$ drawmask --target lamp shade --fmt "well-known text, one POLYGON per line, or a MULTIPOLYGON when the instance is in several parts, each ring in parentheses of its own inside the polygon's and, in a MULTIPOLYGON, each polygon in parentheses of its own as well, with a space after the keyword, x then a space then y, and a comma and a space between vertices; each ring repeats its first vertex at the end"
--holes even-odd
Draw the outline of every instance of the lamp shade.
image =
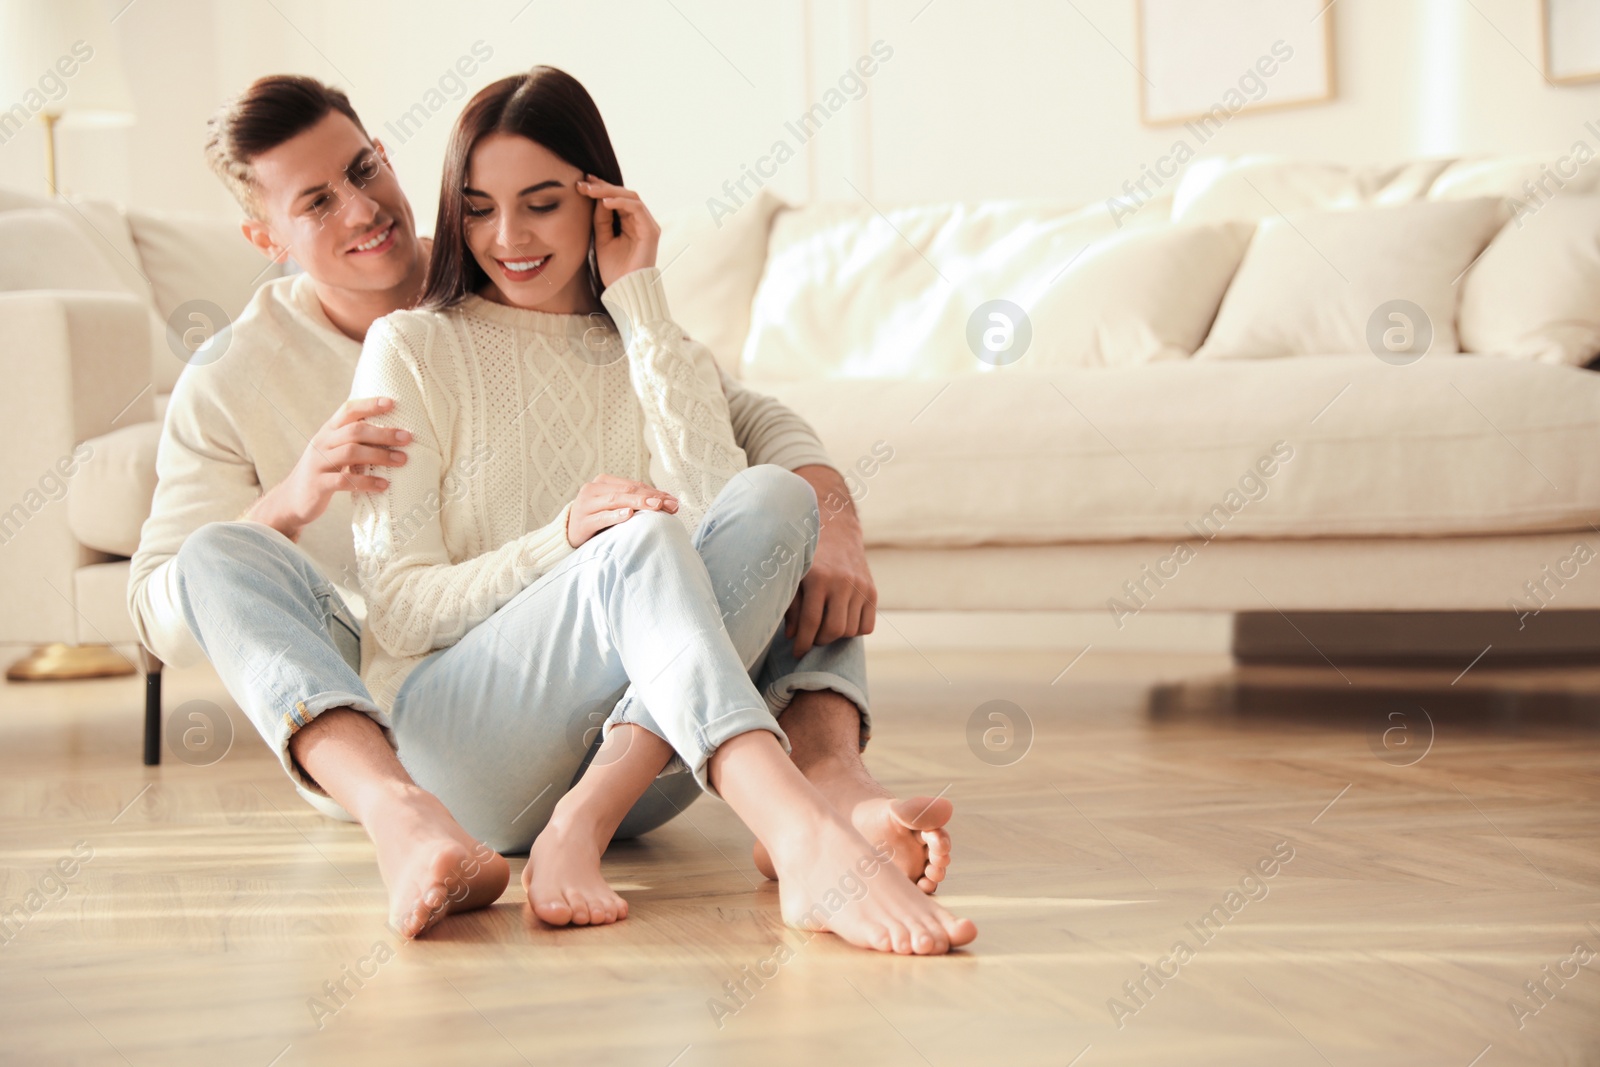
POLYGON ((134 122, 134 105, 124 73, 113 19, 126 5, 126 0, 112 8, 97 0, 0 0, 0 108, 21 108, 31 114, 56 114, 62 126, 125 125, 134 122))

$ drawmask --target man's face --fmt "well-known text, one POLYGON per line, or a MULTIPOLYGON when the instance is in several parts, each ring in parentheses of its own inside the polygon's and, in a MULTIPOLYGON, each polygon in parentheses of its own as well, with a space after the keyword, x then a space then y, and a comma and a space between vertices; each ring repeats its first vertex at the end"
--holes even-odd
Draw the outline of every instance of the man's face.
POLYGON ((319 283, 349 290, 382 291, 400 286, 414 270, 420 251, 411 210, 381 144, 370 142, 350 119, 335 109, 309 129, 252 160, 263 218, 245 220, 245 235, 271 256, 286 252, 319 283))

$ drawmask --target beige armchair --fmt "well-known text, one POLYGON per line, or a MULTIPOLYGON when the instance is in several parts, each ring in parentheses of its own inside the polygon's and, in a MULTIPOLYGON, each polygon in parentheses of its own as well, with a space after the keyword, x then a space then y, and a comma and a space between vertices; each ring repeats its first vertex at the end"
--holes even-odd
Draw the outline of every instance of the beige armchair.
POLYGON ((0 388, 0 428, 7 460, 0 472, 0 593, 9 609, 0 615, 0 637, 15 680, 146 672, 147 680, 145 763, 159 762, 160 664, 141 649, 126 608, 127 570, 154 492, 154 460, 167 398, 184 366, 185 342, 168 324, 189 331, 209 318, 236 318, 257 286, 283 272, 261 258, 225 219, 128 211, 103 202, 56 201, 0 190, 0 337, 4 338, 4 388, 0 388))

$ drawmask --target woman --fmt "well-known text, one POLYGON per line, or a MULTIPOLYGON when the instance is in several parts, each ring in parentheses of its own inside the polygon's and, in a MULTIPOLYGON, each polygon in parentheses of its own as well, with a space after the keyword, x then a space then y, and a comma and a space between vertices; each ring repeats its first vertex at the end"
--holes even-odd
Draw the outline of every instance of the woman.
POLYGON ((452 130, 429 269, 420 308, 379 319, 367 336, 351 395, 393 397, 391 413, 368 421, 409 429, 413 442, 382 491, 355 495, 356 548, 368 604, 361 671, 377 701, 390 707, 401 760, 468 830, 503 852, 532 846, 523 880, 536 914, 551 924, 615 922, 627 905, 600 877, 600 857, 609 841, 658 826, 704 789, 725 798, 772 855, 785 919, 878 950, 931 955, 976 936, 904 877, 870 878, 884 861, 795 768, 783 733, 750 676, 812 560, 819 520, 814 492, 802 478, 774 465, 745 468, 712 356, 671 321, 655 260, 659 228, 637 195, 626 188, 600 114, 582 86, 560 70, 542 67, 490 85, 471 100, 452 130), (605 721, 606 738, 585 769, 592 724, 605 721))

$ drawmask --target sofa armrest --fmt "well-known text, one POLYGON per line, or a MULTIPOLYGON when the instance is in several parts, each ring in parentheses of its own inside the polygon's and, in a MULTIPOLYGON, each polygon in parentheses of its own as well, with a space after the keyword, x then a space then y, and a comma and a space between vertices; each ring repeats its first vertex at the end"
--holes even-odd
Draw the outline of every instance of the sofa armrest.
POLYGON ((72 491, 73 477, 94 452, 88 441, 113 429, 152 418, 150 331, 148 306, 132 295, 106 292, 32 290, 0 293, 0 337, 6 338, 0 358, 0 447, 7 459, 0 467, 0 599, 9 609, 0 614, 0 643, 78 642, 82 627, 73 578, 78 567, 103 558, 80 544, 70 531, 64 498, 72 491))

